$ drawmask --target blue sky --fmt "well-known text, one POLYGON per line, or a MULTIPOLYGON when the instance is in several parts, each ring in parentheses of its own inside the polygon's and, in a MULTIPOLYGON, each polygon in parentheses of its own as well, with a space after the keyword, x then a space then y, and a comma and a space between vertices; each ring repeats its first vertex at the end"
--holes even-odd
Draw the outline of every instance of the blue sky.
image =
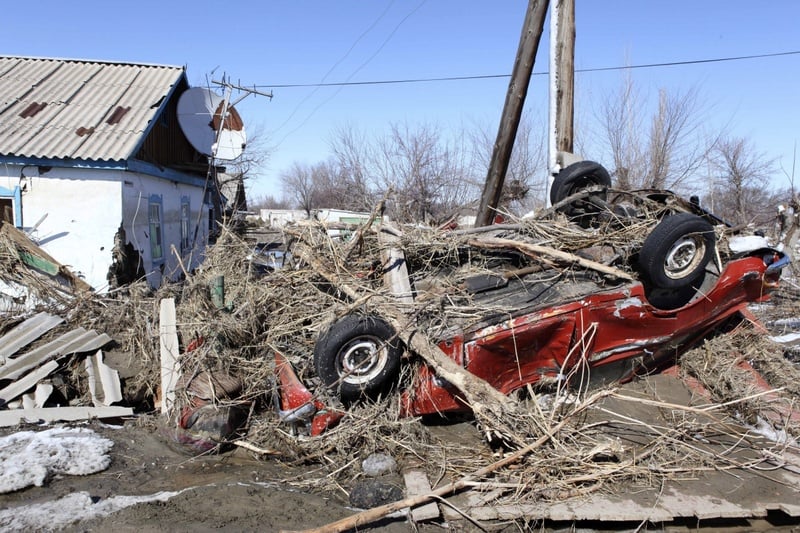
MULTIPOLYGON (((126 61, 185 65, 192 85, 203 85, 224 73, 234 82, 273 91, 274 99, 250 96, 237 106, 250 130, 261 130, 274 147, 270 161, 251 185, 251 193, 281 195, 277 177, 295 161, 314 163, 326 158, 328 142, 335 128, 349 125, 368 132, 383 133, 390 123, 435 124, 445 130, 475 123, 497 127, 509 79, 503 78, 449 82, 310 88, 281 88, 274 85, 507 74, 511 71, 527 4, 525 0, 474 1, 466 0, 293 0, 256 2, 152 1, 124 2, 28 0, 5 11, 2 54, 126 61)), ((577 24, 576 69, 756 55, 800 50, 800 1, 782 0, 766 2, 674 0, 669 2, 576 0, 577 24)), ((797 86, 800 82, 800 54, 779 57, 633 70, 633 80, 643 91, 698 89, 707 112, 709 128, 728 126, 734 135, 750 138, 758 149, 777 159, 790 173, 800 126, 797 86)), ((577 74, 576 80, 577 129, 601 96, 619 86, 622 71, 577 74)), ((539 75, 532 81, 526 106, 533 112, 546 114, 547 78, 539 75)), ((547 71, 547 28, 533 72, 547 71)), ((788 187, 788 180, 777 175, 774 184, 788 187)))

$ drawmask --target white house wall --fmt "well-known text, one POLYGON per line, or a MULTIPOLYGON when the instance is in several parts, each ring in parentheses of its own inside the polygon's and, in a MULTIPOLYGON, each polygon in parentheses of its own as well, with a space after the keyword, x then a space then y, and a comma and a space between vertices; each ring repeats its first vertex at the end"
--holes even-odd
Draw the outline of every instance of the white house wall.
POLYGON ((208 206, 203 204, 203 188, 173 182, 137 173, 103 169, 59 168, 43 169, 41 176, 37 166, 0 165, 0 190, 21 190, 22 226, 43 249, 99 291, 104 292, 108 287, 108 273, 113 261, 115 238, 121 225, 128 241, 140 255, 148 282, 154 287, 160 286, 162 278, 177 279, 183 274, 177 256, 171 252, 173 246, 181 254, 181 199, 188 199, 190 210, 190 230, 193 238, 195 224, 199 223, 194 250, 185 250, 181 259, 186 270, 196 268, 202 260, 208 237, 208 206), (163 261, 152 261, 148 209, 151 197, 161 198, 163 261))
POLYGON ((107 285, 107 275, 111 260, 115 234, 119 226, 121 209, 120 181, 121 171, 53 168, 40 175, 36 166, 24 168, 22 183, 22 228, 28 232, 41 248, 97 289, 104 289, 107 285))
POLYGON ((209 233, 208 213, 210 206, 203 203, 203 188, 177 183, 140 174, 126 173, 122 185, 122 197, 126 239, 141 254, 148 281, 154 287, 160 286, 163 278, 174 280, 182 277, 181 261, 185 270, 192 270, 202 262, 209 233), (150 201, 154 196, 160 199, 162 208, 163 261, 153 261, 150 237, 149 210, 150 201), (193 248, 181 251, 181 206, 184 199, 188 200, 190 209, 189 224, 190 243, 194 244, 193 248))

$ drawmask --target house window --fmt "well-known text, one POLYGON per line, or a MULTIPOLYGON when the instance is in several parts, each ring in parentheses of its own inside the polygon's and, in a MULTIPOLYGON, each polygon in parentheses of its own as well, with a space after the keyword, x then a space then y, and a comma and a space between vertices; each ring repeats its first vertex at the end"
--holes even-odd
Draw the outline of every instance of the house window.
POLYGON ((181 239, 180 243, 181 247, 181 252, 184 253, 188 252, 191 246, 190 237, 190 205, 188 197, 181 197, 181 220, 180 218, 181 225, 181 239))
POLYGON ((162 197, 157 195, 150 196, 149 207, 149 222, 151 253, 151 258, 154 263, 160 263, 164 261, 163 240, 162 215, 162 197))

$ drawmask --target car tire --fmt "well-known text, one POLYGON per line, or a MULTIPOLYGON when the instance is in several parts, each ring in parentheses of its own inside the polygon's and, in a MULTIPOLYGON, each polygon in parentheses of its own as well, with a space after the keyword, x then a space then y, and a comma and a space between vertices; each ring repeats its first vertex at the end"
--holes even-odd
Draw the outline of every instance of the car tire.
POLYGON ((376 398, 379 394, 388 390, 395 384, 398 376, 403 349, 393 328, 382 318, 372 315, 350 314, 338 319, 319 337, 314 350, 314 364, 316 372, 324 384, 338 391, 341 401, 348 403, 364 398, 376 398))
MULTIPOLYGON (((586 188, 598 186, 606 188, 611 186, 611 179, 607 170, 601 164, 591 161, 581 161, 563 168, 555 177, 550 192, 551 205, 554 205, 586 188)), ((589 199, 575 201, 560 207, 559 211, 565 214, 568 218, 577 220, 582 226, 587 227, 602 209, 589 199)), ((605 202, 607 195, 606 191, 602 190, 591 197, 605 202)))
POLYGON ((642 273, 653 286, 664 289, 679 289, 691 284, 701 276, 715 252, 715 236, 713 226, 703 218, 690 213, 677 213, 663 218, 646 239, 639 253, 639 263, 642 273))

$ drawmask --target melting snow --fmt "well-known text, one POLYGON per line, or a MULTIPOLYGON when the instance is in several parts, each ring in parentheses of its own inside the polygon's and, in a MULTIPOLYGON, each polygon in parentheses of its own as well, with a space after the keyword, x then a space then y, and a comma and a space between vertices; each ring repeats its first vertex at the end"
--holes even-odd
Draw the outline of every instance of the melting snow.
POLYGON ((791 333, 779 336, 774 336, 768 338, 773 341, 779 343, 786 344, 794 342, 800 339, 800 333, 791 333))
POLYGON ((45 430, 40 432, 26 431, 16 433, 0 438, 0 493, 12 492, 32 485, 41 486, 49 476, 61 474, 85 475, 105 470, 110 465, 110 458, 107 453, 113 445, 113 441, 104 438, 85 428, 76 428, 62 427, 45 430))
POLYGON ((116 496, 97 501, 86 492, 78 492, 53 501, 7 509, 0 511, 0 529, 7 531, 28 531, 51 530, 65 527, 76 522, 105 516, 133 505, 153 501, 165 501, 181 492, 160 492, 152 495, 138 496, 116 496))
MULTIPOLYGON (((34 485, 42 486, 47 479, 55 475, 86 475, 105 470, 110 464, 109 452, 114 442, 101 436, 86 428, 57 427, 38 432, 30 431, 19 432, 0 438, 0 493, 6 493, 34 485)), ((163 492, 142 496, 115 496, 99 501, 86 492, 77 492, 53 501, 16 507, 0 510, 0 531, 31 531, 59 529, 83 520, 102 517, 133 505, 153 501, 165 501, 181 492, 163 492)))

